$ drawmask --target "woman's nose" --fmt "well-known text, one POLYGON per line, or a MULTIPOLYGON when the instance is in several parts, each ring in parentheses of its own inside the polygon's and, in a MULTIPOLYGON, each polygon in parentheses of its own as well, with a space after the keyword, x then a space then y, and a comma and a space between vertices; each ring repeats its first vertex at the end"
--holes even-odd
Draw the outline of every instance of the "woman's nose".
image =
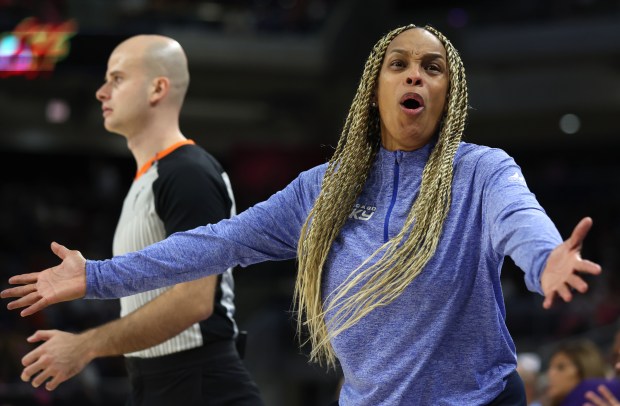
POLYGON ((407 85, 418 86, 422 84, 422 80, 420 72, 421 67, 417 66, 413 66, 413 67, 409 69, 408 74, 407 72, 406 83, 407 85))

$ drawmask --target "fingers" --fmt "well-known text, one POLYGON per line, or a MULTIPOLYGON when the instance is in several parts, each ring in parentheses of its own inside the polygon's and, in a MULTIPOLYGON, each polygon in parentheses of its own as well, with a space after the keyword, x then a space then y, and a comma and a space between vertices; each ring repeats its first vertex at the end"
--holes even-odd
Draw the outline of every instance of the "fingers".
POLYGON ((3 298, 18 297, 23 297, 37 290, 35 284, 29 284, 27 285, 21 286, 7 289, 1 292, 0 296, 3 298))
POLYGON ((25 367, 24 371, 22 372, 21 379, 25 381, 29 380, 32 375, 37 372, 31 372, 33 367, 31 367, 36 361, 40 359, 41 355, 40 347, 38 347, 31 351, 23 357, 21 361, 23 366, 25 367))
POLYGON ((597 389, 599 393, 598 394, 592 391, 586 392, 585 397, 590 403, 584 403, 584 406, 588 405, 593 406, 619 406, 620 403, 611 392, 605 385, 598 385, 597 389))
POLYGON ((39 293, 35 290, 16 300, 12 301, 7 304, 7 309, 11 310, 24 307, 29 306, 37 302, 41 297, 39 293))
MULTIPOLYGON (((592 391, 588 391, 585 395, 585 398, 592 403, 587 403, 588 405, 595 406, 604 406, 603 399, 600 398, 597 394, 592 391)), ((585 403, 584 406, 586 405, 585 403)))
MULTIPOLYGON (((22 364, 24 368, 20 377, 25 382, 31 381, 32 386, 36 388, 44 384, 46 389, 50 391, 55 389, 70 377, 58 367, 58 360, 49 353, 49 348, 46 348, 47 344, 43 344, 27 354, 22 359, 22 364)), ((38 330, 26 340, 30 342, 45 341, 54 338, 57 334, 62 333, 57 330, 38 330)))
POLYGON ((27 338, 27 342, 33 343, 41 341, 46 341, 53 337, 55 332, 58 330, 39 330, 34 333, 34 334, 27 338))
POLYGON ((30 273, 12 276, 9 280, 10 285, 11 284, 16 284, 23 285, 36 283, 38 279, 40 272, 33 272, 35 273, 30 273))
POLYGON ((67 255, 69 254, 70 250, 64 246, 55 242, 51 243, 51 251, 61 259, 64 260, 67 255))
POLYGON ((617 405, 620 403, 619 402, 608 388, 604 385, 599 385, 598 388, 599 393, 611 404, 613 405, 617 405))
POLYGON ((37 375, 32 379, 31 384, 33 387, 37 388, 42 384, 52 377, 53 372, 48 368, 47 368, 45 369, 44 369, 37 375))
POLYGON ((561 285, 556 291, 559 296, 566 302, 570 302, 571 301, 573 296, 569 287, 570 286, 565 285, 561 285))
POLYGON ((45 386, 46 390, 51 391, 57 388, 59 384, 63 382, 66 380, 65 378, 60 376, 61 375, 56 375, 51 381, 47 382, 45 386))
POLYGON ((568 286, 563 284, 558 288, 545 295, 545 299, 543 303, 543 309, 550 309, 552 305, 555 298, 556 294, 561 297, 564 301, 569 302, 572 300, 572 294, 568 286))
MULTIPOLYGON (((40 351, 37 351, 40 347, 32 351, 22 358, 22 363, 25 367, 21 374, 20 379, 25 382, 31 381, 32 386, 36 388, 38 387, 47 381, 45 388, 50 391, 55 389, 63 382, 67 380, 66 375, 52 366, 49 358, 41 355, 40 351)), ((45 333, 47 331, 41 331, 45 333)))
POLYGON ((588 289, 588 285, 581 277, 576 274, 572 274, 569 278, 567 282, 570 287, 574 289, 580 293, 586 293, 588 289))
POLYGON ((577 265, 576 268, 577 271, 591 274, 596 275, 600 274, 602 270, 601 266, 591 261, 587 260, 580 260, 577 265))
MULTIPOLYGON (((27 339, 28 342, 33 343, 40 341, 46 341, 52 338, 59 330, 39 330, 29 337, 27 339)), ((22 358, 22 364, 25 368, 36 362, 42 356, 43 352, 43 346, 40 346, 35 349, 31 351, 22 358)))
MULTIPOLYGON (((28 365, 24 364, 24 359, 22 359, 22 363, 23 363, 25 367, 20 375, 20 379, 25 382, 28 382, 35 375, 47 367, 47 363, 42 357, 36 356, 32 358, 32 362, 28 365)), ((32 354, 36 352, 36 349, 30 353, 28 355, 32 354)))
POLYGON ((66 380, 61 375, 54 371, 49 367, 45 365, 45 362, 41 361, 25 368, 20 377, 24 382, 28 382, 34 376, 31 382, 31 385, 36 388, 45 382, 52 378, 45 386, 47 390, 54 390, 58 385, 66 380))
POLYGON ((21 316, 24 317, 31 315, 49 306, 49 303, 47 299, 43 298, 36 291, 24 297, 14 301, 7 303, 7 309, 11 310, 23 307, 27 307, 19 313, 21 316))
POLYGON ((591 228, 593 223, 591 217, 585 217, 578 223, 570 237, 563 243, 557 246, 550 254, 546 265, 541 276, 541 286, 545 296, 543 303, 543 308, 550 309, 557 295, 566 302, 570 302, 575 292, 584 293, 588 291, 588 285, 582 278, 583 274, 597 275, 602 272, 600 265, 588 260, 581 259, 580 252, 583 241, 591 228))
POLYGON ((43 309, 49 305, 47 299, 41 297, 38 291, 34 290, 34 291, 19 299, 12 301, 7 304, 7 309, 11 310, 19 308, 26 307, 26 309, 22 310, 20 314, 23 317, 25 317, 35 313, 43 309))
POLYGON ((572 250, 581 246, 583 241, 587 235, 593 223, 592 219, 589 217, 585 217, 579 222, 573 231, 569 239, 569 245, 572 250))
POLYGON ((545 309, 547 309, 551 308, 552 305, 555 297, 555 293, 554 291, 546 295, 543 303, 543 308, 545 309))
POLYGON ((20 312, 21 317, 25 317, 31 315, 38 312, 47 307, 48 307, 49 303, 47 299, 45 298, 41 298, 36 302, 20 312))
POLYGON ((572 300, 573 296, 571 289, 573 289, 583 294, 586 293, 589 287, 587 283, 577 274, 572 274, 569 278, 566 283, 549 294, 545 298, 543 305, 544 309, 549 309, 553 302, 556 293, 558 295, 566 302, 570 302, 572 300))
POLYGON ((12 276, 14 277, 9 278, 9 283, 12 284, 20 284, 22 285, 35 283, 38 279, 39 272, 33 272, 35 273, 30 273, 18 275, 12 276))

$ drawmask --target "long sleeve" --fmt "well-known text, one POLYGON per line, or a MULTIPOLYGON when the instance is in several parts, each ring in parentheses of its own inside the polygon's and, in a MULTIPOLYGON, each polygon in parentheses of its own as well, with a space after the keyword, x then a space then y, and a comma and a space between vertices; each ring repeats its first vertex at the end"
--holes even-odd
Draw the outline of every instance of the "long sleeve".
POLYGON ((239 265, 243 267, 268 260, 282 260, 294 258, 301 229, 320 189, 324 165, 303 173, 283 190, 275 194, 267 200, 230 219, 184 232, 176 233, 162 241, 135 252, 102 261, 86 261, 87 297, 104 299, 121 297, 214 274, 224 272, 227 268, 239 265))
POLYGON ((513 260, 525 273, 525 281, 528 289, 542 294, 540 283, 540 276, 550 253, 562 240, 556 227, 528 188, 520 168, 513 159, 502 151, 495 149, 492 153, 484 155, 478 164, 478 168, 486 178, 483 197, 485 210, 484 217, 491 234, 491 240, 493 248, 498 254, 510 256, 513 260))

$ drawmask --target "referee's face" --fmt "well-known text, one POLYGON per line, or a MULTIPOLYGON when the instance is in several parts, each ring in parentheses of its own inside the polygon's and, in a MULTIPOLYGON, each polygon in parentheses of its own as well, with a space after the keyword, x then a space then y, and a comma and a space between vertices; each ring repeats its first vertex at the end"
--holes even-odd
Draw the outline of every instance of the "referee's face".
POLYGON ((138 51, 123 43, 114 50, 109 59, 104 84, 96 91, 96 98, 102 103, 102 114, 104 121, 104 127, 109 131, 128 137, 139 131, 144 119, 146 119, 149 108, 148 77, 145 73, 143 59, 138 51))

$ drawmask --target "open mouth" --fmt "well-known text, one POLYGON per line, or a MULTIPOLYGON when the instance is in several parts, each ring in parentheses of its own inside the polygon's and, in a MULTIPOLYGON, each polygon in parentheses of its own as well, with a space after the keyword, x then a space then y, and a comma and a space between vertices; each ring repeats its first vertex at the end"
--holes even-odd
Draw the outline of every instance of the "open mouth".
POLYGON ((416 93, 407 93, 401 98, 400 103, 402 107, 408 111, 413 112, 419 112, 424 106, 424 101, 420 95, 416 93))
POLYGON ((416 109, 420 107, 421 107, 421 105, 417 100, 413 99, 406 99, 402 104, 405 108, 410 109, 416 109))

